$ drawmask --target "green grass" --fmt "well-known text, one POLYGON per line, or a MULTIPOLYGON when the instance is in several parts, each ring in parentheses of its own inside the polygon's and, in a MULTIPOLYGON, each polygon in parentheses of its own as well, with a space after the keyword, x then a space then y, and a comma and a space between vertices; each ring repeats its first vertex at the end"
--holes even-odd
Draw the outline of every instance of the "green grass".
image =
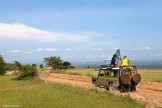
MULTIPOLYGON (((161 78, 162 74, 162 69, 138 69, 137 72, 138 70, 138 74, 139 72, 142 78, 142 81, 151 81, 158 82, 162 82, 162 76, 161 78)), ((82 75, 93 76, 97 76, 98 72, 98 70, 96 69, 89 68, 91 69, 72 69, 66 70, 65 74, 66 73, 67 74, 82 75)))
POLYGON ((91 76, 92 77, 97 75, 98 73, 98 69, 90 68, 79 68, 75 69, 68 69, 64 72, 65 74, 78 75, 82 75, 91 76))
POLYGON ((162 74, 162 69, 139 69, 138 71, 140 74, 142 78, 142 81, 151 81, 158 82, 162 82, 162 76, 161 78, 162 74))
POLYGON ((76 87, 72 87, 67 85, 55 84, 46 84, 40 81, 36 80, 25 80, 19 81, 13 80, 12 81, 13 77, 7 76, 0 76, 0 108, 6 107, 9 106, 11 107, 16 106, 26 108, 143 108, 145 107, 137 103, 131 99, 127 95, 126 97, 114 96, 113 94, 100 92, 102 93, 97 93, 93 90, 85 89, 76 87))

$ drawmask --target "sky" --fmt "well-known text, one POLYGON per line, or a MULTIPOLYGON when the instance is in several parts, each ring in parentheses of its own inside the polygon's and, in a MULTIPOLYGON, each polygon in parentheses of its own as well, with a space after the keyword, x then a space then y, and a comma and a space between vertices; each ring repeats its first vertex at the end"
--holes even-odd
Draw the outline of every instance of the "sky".
POLYGON ((6 62, 11 63, 14 61, 18 61, 24 63, 36 63, 43 62, 43 58, 47 57, 56 56, 61 57, 62 60, 69 61, 101 61, 107 59, 111 59, 116 50, 119 49, 121 50, 121 55, 126 56, 131 60, 162 60, 162 0, 0 0, 0 54, 2 55, 6 62))

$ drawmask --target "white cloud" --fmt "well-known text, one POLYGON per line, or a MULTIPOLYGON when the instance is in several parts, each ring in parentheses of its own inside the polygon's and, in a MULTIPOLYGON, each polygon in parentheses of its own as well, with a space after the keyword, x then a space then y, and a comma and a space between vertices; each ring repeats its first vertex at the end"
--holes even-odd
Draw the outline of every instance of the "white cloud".
POLYGON ((15 50, 11 50, 8 52, 15 54, 21 53, 22 54, 29 55, 34 53, 31 51, 25 51, 15 50))
POLYGON ((149 47, 145 47, 143 48, 131 48, 130 50, 134 51, 138 51, 147 50, 151 50, 151 48, 149 47))
POLYGON ((119 48, 115 48, 117 47, 113 48, 114 50, 121 49, 119 48))
POLYGON ((92 49, 92 51, 102 51, 104 49, 98 48, 96 49, 92 49))
POLYGON ((45 51, 58 51, 58 49, 56 48, 46 48, 45 51))
POLYGON ((79 49, 75 49, 74 52, 78 52, 82 50, 78 48, 79 49))
POLYGON ((77 49, 75 50, 80 51, 82 49, 77 49))
POLYGON ((35 49, 37 50, 35 51, 39 52, 43 50, 42 48, 35 49))
POLYGON ((23 54, 29 55, 34 53, 31 51, 24 51, 23 54))
POLYGON ((10 53, 15 53, 13 54, 17 53, 21 53, 20 52, 19 50, 11 50, 10 53))
POLYGON ((56 42, 70 41, 71 42, 86 42, 91 40, 90 37, 91 34, 70 34, 58 32, 52 31, 54 32, 50 32, 36 28, 28 26, 24 24, 18 23, 8 24, 4 23, 0 23, 0 38, 15 39, 28 39, 32 40, 34 39, 38 41, 51 42, 55 41, 56 42))
POLYGON ((85 58, 90 59, 96 59, 98 57, 95 55, 88 55, 86 56, 85 57, 85 58))
POLYGON ((66 48, 65 51, 72 51, 72 49, 70 48, 66 48))
POLYGON ((107 55, 102 54, 98 56, 100 57, 98 58, 105 59, 111 59, 112 57, 112 55, 107 55))

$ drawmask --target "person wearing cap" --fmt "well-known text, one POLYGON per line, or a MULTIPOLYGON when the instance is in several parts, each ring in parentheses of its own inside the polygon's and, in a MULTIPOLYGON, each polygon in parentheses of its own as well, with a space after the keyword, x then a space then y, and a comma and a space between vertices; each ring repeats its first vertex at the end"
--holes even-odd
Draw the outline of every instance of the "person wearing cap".
POLYGON ((127 57, 125 55, 122 60, 122 66, 129 66, 129 61, 127 57))
POLYGON ((120 48, 119 50, 118 48, 114 55, 116 55, 116 63, 119 67, 119 61, 121 61, 122 56, 121 58, 120 48))

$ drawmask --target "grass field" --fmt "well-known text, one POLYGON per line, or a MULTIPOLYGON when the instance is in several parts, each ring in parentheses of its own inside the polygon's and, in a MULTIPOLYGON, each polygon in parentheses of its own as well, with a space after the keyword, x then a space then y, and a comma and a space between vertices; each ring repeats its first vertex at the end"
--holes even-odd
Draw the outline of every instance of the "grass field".
MULTIPOLYGON (((138 69, 137 72, 138 70, 138 74, 139 72, 142 78, 142 81, 151 81, 158 82, 162 82, 162 76, 161 78, 162 74, 162 69, 138 69)), ((68 70, 64 73, 71 74, 75 74, 84 75, 93 76, 97 76, 98 70, 99 69, 72 69, 68 70)))
POLYGON ((158 82, 162 82, 162 69, 139 69, 138 71, 140 74, 142 78, 142 81, 149 81, 158 82))
POLYGON ((101 92, 102 93, 97 93, 93 90, 86 89, 68 86, 69 85, 51 84, 45 84, 45 83, 38 80, 26 80, 20 81, 12 80, 14 76, 0 76, 0 108, 7 108, 5 107, 12 108, 14 107, 19 108, 21 107, 26 108, 143 108, 145 107, 137 103, 128 97, 129 96, 125 97, 114 96, 113 94, 101 92))

